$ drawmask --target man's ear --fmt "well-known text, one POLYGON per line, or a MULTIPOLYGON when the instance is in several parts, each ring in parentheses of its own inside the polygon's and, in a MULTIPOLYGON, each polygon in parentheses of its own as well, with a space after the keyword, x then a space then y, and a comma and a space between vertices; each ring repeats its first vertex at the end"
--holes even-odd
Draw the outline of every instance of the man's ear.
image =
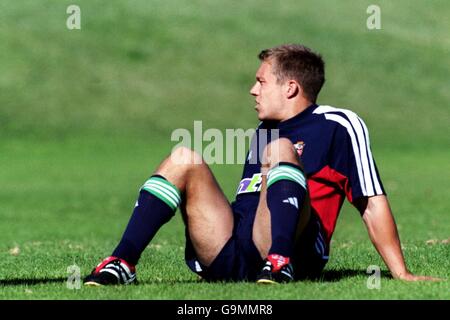
POLYGON ((289 80, 286 85, 287 87, 286 94, 288 99, 289 99, 293 98, 299 94, 301 95, 302 94, 302 90, 299 84, 294 80, 289 80))

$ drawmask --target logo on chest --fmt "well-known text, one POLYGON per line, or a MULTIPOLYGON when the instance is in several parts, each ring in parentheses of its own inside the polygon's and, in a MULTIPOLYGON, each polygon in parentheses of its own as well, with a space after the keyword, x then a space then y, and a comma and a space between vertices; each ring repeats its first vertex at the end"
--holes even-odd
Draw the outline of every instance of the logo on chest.
POLYGON ((295 143, 294 146, 296 150, 298 155, 301 156, 302 156, 305 145, 304 141, 299 141, 295 143))

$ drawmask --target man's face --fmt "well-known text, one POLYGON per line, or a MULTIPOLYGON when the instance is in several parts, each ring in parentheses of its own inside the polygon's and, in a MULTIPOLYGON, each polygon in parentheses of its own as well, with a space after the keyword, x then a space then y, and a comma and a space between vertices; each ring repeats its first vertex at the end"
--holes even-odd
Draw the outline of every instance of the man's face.
POLYGON ((284 100, 283 89, 283 85, 277 83, 277 79, 272 70, 272 64, 270 62, 263 61, 256 73, 256 82, 250 91, 250 94, 254 96, 256 104, 255 108, 258 114, 258 120, 282 120, 283 104, 284 100))

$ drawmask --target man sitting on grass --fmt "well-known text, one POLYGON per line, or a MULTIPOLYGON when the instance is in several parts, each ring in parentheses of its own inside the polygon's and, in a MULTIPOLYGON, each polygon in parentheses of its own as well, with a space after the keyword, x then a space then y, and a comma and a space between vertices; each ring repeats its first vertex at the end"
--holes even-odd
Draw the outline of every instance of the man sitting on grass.
POLYGON ((183 147, 176 149, 159 166, 141 188, 136 206, 121 240, 111 255, 101 262, 85 280, 85 285, 129 284, 136 280, 135 267, 142 253, 161 226, 171 219, 179 206, 186 226, 186 263, 192 270, 206 280, 244 280, 262 283, 277 283, 319 276, 328 260, 331 237, 345 196, 359 210, 366 225, 371 240, 394 278, 411 281, 435 279, 430 277, 413 275, 406 267, 396 226, 371 151, 367 127, 356 114, 348 110, 315 104, 324 81, 324 63, 320 55, 302 45, 283 45, 262 51, 258 56, 262 63, 256 73, 256 82, 249 93, 255 97, 257 114, 260 121, 246 163, 235 201, 230 205, 208 166, 196 152, 183 147), (260 132, 274 133, 276 128, 278 135, 269 134, 268 144, 261 137, 260 132))

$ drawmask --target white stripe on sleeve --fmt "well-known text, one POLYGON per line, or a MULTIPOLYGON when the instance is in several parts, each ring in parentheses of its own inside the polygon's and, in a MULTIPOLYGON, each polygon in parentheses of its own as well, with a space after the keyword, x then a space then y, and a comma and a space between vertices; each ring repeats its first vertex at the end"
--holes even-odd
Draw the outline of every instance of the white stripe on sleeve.
POLYGON ((314 110, 314 114, 324 114, 326 119, 337 122, 346 128, 351 140, 355 159, 357 167, 358 175, 363 195, 368 196, 372 196, 376 194, 382 194, 381 186, 376 173, 370 146, 368 131, 363 121, 353 112, 349 110, 336 108, 329 106, 320 106, 314 110), (348 119, 339 114, 331 113, 329 112, 336 112, 344 114, 348 119))

